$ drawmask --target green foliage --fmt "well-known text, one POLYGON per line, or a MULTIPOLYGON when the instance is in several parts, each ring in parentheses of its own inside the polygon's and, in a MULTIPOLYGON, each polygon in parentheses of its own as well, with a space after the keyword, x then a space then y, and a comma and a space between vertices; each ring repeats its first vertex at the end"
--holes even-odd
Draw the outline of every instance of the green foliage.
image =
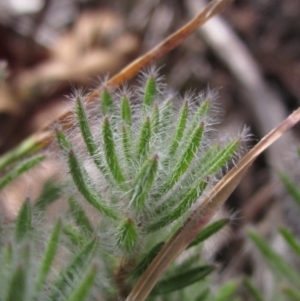
POLYGON ((191 269, 185 272, 181 273, 180 272, 176 274, 177 275, 160 281, 159 281, 151 293, 151 295, 160 295, 169 293, 178 290, 180 290, 194 283, 202 280, 213 271, 213 267, 211 266, 202 266, 200 267, 191 269))
MULTIPOLYGON (((253 231, 249 232, 249 236, 256 246, 264 258, 270 269, 281 283, 280 291, 281 291, 280 297, 286 300, 300 300, 300 275, 299 270, 285 260, 282 255, 279 254, 274 251, 265 239, 253 231)), ((284 227, 279 228, 279 232, 287 245, 294 254, 296 259, 300 262, 300 242, 293 233, 284 227)), ((285 174, 281 172, 279 174, 282 181, 287 190, 294 200, 296 205, 300 205, 300 192, 295 183, 285 174)), ((259 301, 263 301, 265 300, 262 295, 252 283, 249 279, 245 278, 244 284, 255 300, 259 301)))
POLYGON ((0 179, 0 190, 4 188, 7 185, 19 177, 19 176, 35 167, 36 166, 44 160, 46 158, 43 156, 36 156, 38 157, 34 157, 22 163, 9 172, 1 178, 0 179))
MULTIPOLYGON (((3 288, 0 293, 0 300, 92 300, 95 293, 99 294, 108 300, 124 299, 132 287, 154 259, 170 236, 178 229, 186 216, 201 199, 204 192, 212 187, 238 149, 241 137, 222 142, 207 134, 211 131, 212 94, 193 96, 187 94, 179 109, 177 99, 168 97, 160 81, 152 70, 146 79, 143 89, 136 92, 127 90, 115 95, 104 87, 101 94, 99 108, 91 111, 80 94, 75 96, 75 114, 78 128, 71 134, 57 130, 56 138, 71 181, 68 198, 69 209, 59 221, 52 222, 51 231, 48 224, 42 224, 49 205, 62 195, 63 189, 52 181, 47 182, 36 202, 24 202, 13 225, 13 235, 10 227, 1 227, 0 257, 1 263, 0 275, 3 279, 3 288), (17 285, 20 290, 13 290, 17 285), (135 103, 139 97, 140 103, 135 103)), ((224 219, 207 226, 188 247, 185 261, 175 263, 167 274, 155 287, 150 298, 173 298, 175 292, 179 291, 181 300, 190 300, 190 290, 194 291, 195 300, 203 300, 210 295, 207 280, 215 267, 199 261, 199 253, 203 242, 228 224, 228 220, 224 219)), ((44 156, 37 156, 26 161, 5 175, 0 181, 0 189, 43 160, 44 156)), ((222 288, 215 300, 224 300, 233 294, 235 285, 231 284, 222 288)), ((15 150, 13 155, 0 161, 3 168, 28 152, 15 150)))

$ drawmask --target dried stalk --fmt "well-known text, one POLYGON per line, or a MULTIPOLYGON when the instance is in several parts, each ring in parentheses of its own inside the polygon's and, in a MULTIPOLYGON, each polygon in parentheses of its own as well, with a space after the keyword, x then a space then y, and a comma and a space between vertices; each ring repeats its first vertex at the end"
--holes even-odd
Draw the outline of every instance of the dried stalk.
POLYGON ((299 108, 266 136, 251 150, 245 155, 235 167, 231 169, 217 185, 213 189, 209 195, 190 216, 185 223, 173 236, 156 257, 142 276, 126 300, 127 301, 141 301, 145 300, 159 279, 173 261, 180 255, 196 236, 199 232, 210 220, 215 213, 226 200, 239 183, 241 179, 255 159, 260 154, 277 140, 300 120, 300 108, 299 108))
MULTIPOLYGON (((172 50, 188 37, 213 16, 222 12, 233 0, 215 0, 211 2, 199 12, 197 16, 177 31, 168 37, 162 42, 144 55, 134 61, 110 79, 106 83, 112 90, 124 82, 127 81, 137 74, 140 70, 148 66, 155 61, 172 50)), ((51 128, 52 121, 51 123, 38 132, 34 134, 23 142, 31 145, 31 146, 35 151, 44 148, 52 142, 54 138, 51 128)), ((54 122, 58 121, 62 125, 63 129, 69 129, 73 124, 69 121, 73 119, 68 117, 72 114, 68 111, 66 111, 56 120, 54 122)), ((92 102, 99 98, 99 95, 101 91, 101 86, 89 94, 86 100, 88 102, 92 102)))

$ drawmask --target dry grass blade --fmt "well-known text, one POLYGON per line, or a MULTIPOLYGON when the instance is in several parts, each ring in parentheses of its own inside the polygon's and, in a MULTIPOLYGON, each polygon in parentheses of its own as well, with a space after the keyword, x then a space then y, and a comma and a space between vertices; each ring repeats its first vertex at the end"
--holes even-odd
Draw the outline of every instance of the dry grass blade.
POLYGON ((226 200, 239 183, 241 179, 255 159, 265 150, 300 120, 300 107, 276 128, 267 135, 250 151, 244 156, 236 166, 229 171, 226 175, 214 188, 210 194, 190 216, 182 227, 178 230, 153 261, 136 285, 125 301, 141 301, 145 300, 161 276, 172 262, 180 255, 199 232, 209 221, 214 214, 226 200))
MULTIPOLYGON (((110 79, 108 81, 106 85, 115 88, 124 82, 130 79, 138 73, 142 69, 154 62, 159 58, 166 54, 177 46, 194 32, 198 27, 202 25, 213 16, 222 12, 233 0, 214 0, 201 10, 198 15, 185 25, 154 48, 134 61, 110 79)), ((53 133, 49 128, 50 124, 42 130, 43 136, 40 131, 27 139, 31 141, 40 148, 44 148, 52 142, 54 138, 53 133)), ((59 116, 58 120, 65 129, 69 128, 74 125, 69 121, 73 119, 68 117, 72 114, 68 111, 59 116)), ((86 100, 87 102, 91 102, 98 98, 101 88, 98 88, 89 94, 86 100)))

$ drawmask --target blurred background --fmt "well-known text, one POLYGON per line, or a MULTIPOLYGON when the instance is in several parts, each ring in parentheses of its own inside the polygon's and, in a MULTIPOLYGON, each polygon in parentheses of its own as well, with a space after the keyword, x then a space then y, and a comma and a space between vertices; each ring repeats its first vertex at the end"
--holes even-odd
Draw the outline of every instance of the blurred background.
MULTIPOLYGON (((65 95, 71 94, 73 87, 82 87, 86 93, 97 87, 103 77, 114 75, 134 59, 148 51, 198 13, 205 2, 198 0, 129 0, 125 1, 59 0, 0 0, 0 58, 2 67, 6 66, 0 88, 0 154, 4 153, 60 115, 69 104, 65 95)), ((197 92, 208 89, 217 89, 219 96, 219 103, 224 116, 219 131, 237 134, 246 124, 253 135, 248 145, 254 144, 300 105, 300 1, 290 0, 236 0, 222 15, 214 18, 166 56, 156 62, 167 82, 173 89, 182 93, 188 89, 197 92)), ((299 212, 290 201, 277 177, 277 171, 282 170, 299 180, 299 163, 297 157, 299 125, 257 160, 228 201, 224 210, 235 216, 231 234, 224 242, 216 243, 211 255, 224 266, 224 272, 220 277, 227 278, 243 273, 256 273, 262 277, 267 277, 259 271, 259 266, 250 255, 245 236, 245 229, 250 225, 274 242, 276 248, 285 254, 274 233, 280 223, 287 223, 300 237, 299 212)), ((55 172, 49 172, 42 177, 47 178, 55 172)))

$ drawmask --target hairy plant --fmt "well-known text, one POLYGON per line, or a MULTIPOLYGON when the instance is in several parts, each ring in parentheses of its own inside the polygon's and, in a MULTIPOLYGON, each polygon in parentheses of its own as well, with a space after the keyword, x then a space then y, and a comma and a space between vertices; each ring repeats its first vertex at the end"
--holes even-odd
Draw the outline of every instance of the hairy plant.
MULTIPOLYGON (((290 230, 286 227, 283 226, 278 229, 280 236, 281 236, 291 252, 294 258, 295 265, 293 265, 289 262, 281 255, 277 253, 263 237, 254 231, 250 231, 248 235, 255 245, 263 257, 265 262, 268 266, 275 278, 277 284, 276 288, 271 296, 272 300, 282 300, 293 301, 300 300, 300 274, 299 270, 300 256, 300 242, 298 237, 290 230)), ((284 173, 280 172, 280 177, 286 189, 292 197, 296 205, 300 206, 300 191, 296 184, 284 173)), ((254 300, 259 301, 263 301, 267 300, 259 290, 255 286, 250 279, 246 278, 244 283, 254 300)))
MULTIPOLYGON (((168 94, 165 86, 152 67, 142 82, 142 87, 131 90, 126 88, 113 95, 104 87, 99 102, 99 108, 86 108, 84 96, 79 92, 74 95, 75 111, 80 139, 74 128, 68 133, 56 130, 57 139, 75 187, 79 195, 93 208, 92 221, 82 208, 82 204, 71 197, 69 204, 77 228, 69 227, 67 232, 75 244, 80 244, 89 237, 99 236, 99 244, 103 254, 107 254, 102 258, 108 278, 113 279, 117 294, 123 298, 127 296, 135 281, 150 263, 152 258, 177 229, 181 227, 183 222, 221 176, 222 172, 237 152, 245 136, 244 132, 233 139, 215 139, 213 133, 213 125, 217 121, 216 112, 215 96, 212 92, 196 95, 188 93, 182 98, 168 94), (76 237, 76 228, 81 233, 76 237), (78 143, 84 143, 84 148, 78 143)), ((151 294, 160 294, 181 288, 180 283, 185 286, 205 277, 213 270, 211 266, 192 267, 181 275, 178 270, 169 285, 158 283, 151 294)), ((203 240, 198 237, 189 247, 195 246, 203 240)), ((227 223, 221 222, 222 227, 227 223)))
MULTIPOLYGON (((211 300, 218 301, 231 300, 238 286, 236 282, 225 283, 215 294, 210 291, 208 278, 214 268, 201 258, 201 243, 228 224, 229 220, 224 219, 208 224, 215 212, 226 200, 257 156, 300 120, 299 109, 290 116, 264 138, 222 178, 224 172, 240 148, 245 132, 232 139, 219 139, 214 137, 213 125, 218 119, 215 108, 214 93, 195 95, 188 93, 182 98, 168 93, 152 68, 138 90, 125 89, 113 95, 112 90, 121 83, 131 78, 140 70, 171 50, 211 17, 225 8, 232 0, 214 0, 209 3, 194 19, 153 49, 121 71, 100 88, 85 96, 81 93, 74 94, 75 118, 70 119, 70 111, 60 117, 61 129, 56 129, 56 136, 63 155, 62 166, 71 176, 68 193, 69 212, 60 220, 48 225, 43 218, 47 206, 58 198, 59 189, 50 182, 46 184, 43 192, 36 202, 25 201, 16 220, 9 224, 1 223, 0 260, 0 300, 129 300, 211 300), (95 97, 100 106, 95 106, 95 97)), ((24 157, 48 145, 53 139, 53 133, 48 127, 30 137, 15 149, 0 157, 0 189, 43 160, 43 156, 35 157, 18 165, 11 172, 10 167, 24 157)))

